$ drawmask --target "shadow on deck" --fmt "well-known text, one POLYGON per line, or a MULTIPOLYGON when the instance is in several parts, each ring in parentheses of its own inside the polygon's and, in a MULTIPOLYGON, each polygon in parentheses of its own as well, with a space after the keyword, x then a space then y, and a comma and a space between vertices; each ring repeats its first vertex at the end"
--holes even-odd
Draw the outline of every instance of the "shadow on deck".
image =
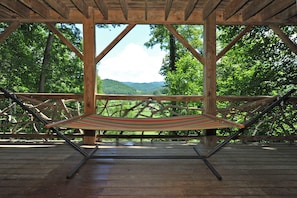
MULTIPOLYGON (((224 178, 219 182, 201 160, 195 159, 94 159, 88 161, 73 179, 66 179, 66 174, 81 160, 81 155, 64 144, 52 144, 48 145, 40 144, 29 145, 3 144, 0 147, 0 197, 91 197, 122 197, 212 197, 297 197, 297 148, 295 144, 272 144, 268 145, 254 144, 229 144, 209 160, 224 178)), ((96 154, 117 155, 195 155, 192 145, 179 142, 165 142, 161 143, 150 143, 136 144, 132 146, 117 146, 107 143, 101 144, 96 154)))

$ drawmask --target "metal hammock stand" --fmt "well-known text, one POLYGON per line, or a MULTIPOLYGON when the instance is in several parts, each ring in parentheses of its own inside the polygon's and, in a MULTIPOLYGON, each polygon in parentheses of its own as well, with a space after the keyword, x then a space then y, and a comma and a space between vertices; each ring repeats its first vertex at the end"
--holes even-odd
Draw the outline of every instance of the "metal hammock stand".
POLYGON ((132 118, 118 118, 106 117, 94 114, 81 116, 66 120, 61 121, 54 123, 49 123, 33 111, 23 104, 24 103, 14 95, 2 88, 0 89, 6 97, 11 99, 19 105, 26 111, 33 116, 39 121, 45 125, 45 127, 49 128, 74 149, 83 155, 83 159, 68 173, 67 177, 68 179, 72 178, 89 159, 96 159, 100 158, 107 159, 201 159, 216 177, 218 180, 222 180, 222 176, 218 172, 208 160, 212 156, 220 150, 233 139, 244 132, 244 130, 254 124, 263 116, 271 111, 271 110, 282 102, 287 100, 290 95, 296 91, 293 89, 281 97, 278 98, 270 104, 261 112, 244 125, 239 124, 209 115, 186 116, 169 118, 132 118), (61 126, 69 128, 75 128, 97 130, 123 130, 123 128, 131 130, 139 130, 148 131, 153 129, 172 130, 208 129, 211 128, 223 128, 236 127, 240 129, 232 134, 222 142, 215 147, 205 155, 201 154, 197 147, 194 146, 193 148, 197 155, 193 156, 98 156, 94 155, 98 148, 98 144, 91 152, 87 152, 77 144, 71 141, 71 140, 58 130, 56 126, 61 126))

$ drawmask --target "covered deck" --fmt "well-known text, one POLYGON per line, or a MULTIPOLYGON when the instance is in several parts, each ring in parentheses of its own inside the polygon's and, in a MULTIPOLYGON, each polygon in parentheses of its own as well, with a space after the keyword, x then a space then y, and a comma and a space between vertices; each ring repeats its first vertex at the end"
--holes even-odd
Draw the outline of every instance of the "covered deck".
MULTIPOLYGON (((81 159, 80 155, 68 146, 62 143, 40 144, 13 144, 1 143, 0 197, 121 197, 297 197, 297 149, 295 144, 262 144, 258 143, 240 144, 229 144, 209 160, 223 176, 223 180, 218 181, 200 159, 179 160, 175 159, 149 159, 145 160, 133 159, 91 159, 72 180, 66 179, 67 172, 81 159)), ((163 156, 178 155, 195 155, 192 147, 197 143, 187 143, 180 141, 176 142, 142 143, 127 144, 123 143, 119 146, 109 143, 101 143, 96 154, 103 155, 139 156, 152 155, 163 156)))

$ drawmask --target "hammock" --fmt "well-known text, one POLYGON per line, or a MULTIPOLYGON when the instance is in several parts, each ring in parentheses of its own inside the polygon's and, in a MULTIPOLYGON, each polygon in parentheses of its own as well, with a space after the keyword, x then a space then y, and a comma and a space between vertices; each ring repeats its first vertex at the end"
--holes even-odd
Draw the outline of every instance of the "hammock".
POLYGON ((69 128, 83 129, 90 130, 104 130, 127 131, 164 131, 187 130, 200 130, 204 129, 227 128, 233 127, 240 128, 244 128, 244 125, 236 123, 223 119, 210 115, 205 114, 201 115, 180 116, 165 118, 132 118, 110 117, 94 114, 84 115, 56 122, 51 123, 46 125, 46 128, 58 127, 69 128))

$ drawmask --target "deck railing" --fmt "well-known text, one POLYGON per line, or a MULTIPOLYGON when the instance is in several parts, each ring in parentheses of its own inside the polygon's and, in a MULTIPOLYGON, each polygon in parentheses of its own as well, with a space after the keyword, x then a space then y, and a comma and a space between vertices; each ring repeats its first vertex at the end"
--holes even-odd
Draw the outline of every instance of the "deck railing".
MULTIPOLYGON (((126 117, 155 117, 153 118, 195 114, 201 114, 203 110, 203 96, 165 96, 143 95, 110 95, 96 94, 97 108, 97 113, 105 116, 126 117)), ((288 101, 273 110, 273 112, 267 115, 252 127, 245 131, 245 135, 239 138, 246 140, 274 140, 272 141, 287 140, 294 141, 296 138, 295 134, 297 125, 297 97, 290 97, 288 101)), ((46 120, 50 122, 66 119, 83 114, 83 95, 79 94, 62 94, 28 93, 16 93, 17 97, 21 99, 25 104, 46 120)), ((25 139, 34 138, 56 138, 53 134, 26 112, 25 112, 17 105, 6 98, 0 92, 0 138, 21 138, 25 139)), ((264 107, 276 98, 272 96, 217 96, 217 116, 239 123, 244 123, 262 111, 264 107)), ((151 133, 147 134, 146 138, 175 138, 179 137, 186 138, 200 138, 203 133, 202 131, 178 131, 172 132, 160 131, 155 134, 151 133)), ((141 132, 128 133, 124 131, 116 132, 97 131, 100 138, 117 138, 121 137, 130 138, 143 138, 145 133, 141 132)), ((81 137, 84 131, 78 130, 64 129, 66 134, 77 137, 81 137)), ((234 129, 218 130, 218 136, 222 138, 234 129)))

